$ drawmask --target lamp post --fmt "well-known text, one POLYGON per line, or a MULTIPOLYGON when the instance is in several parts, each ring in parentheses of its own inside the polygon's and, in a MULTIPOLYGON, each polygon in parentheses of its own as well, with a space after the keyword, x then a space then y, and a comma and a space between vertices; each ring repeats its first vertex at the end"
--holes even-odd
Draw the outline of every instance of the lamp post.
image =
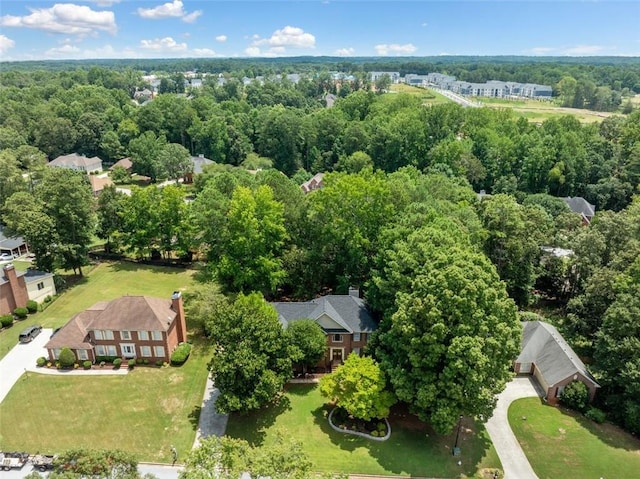
POLYGON ((459 417, 457 428, 455 443, 453 448, 452 453, 455 456, 459 456, 461 453, 459 446, 458 448, 458 443, 461 425, 461 422, 463 417, 461 414, 459 417))

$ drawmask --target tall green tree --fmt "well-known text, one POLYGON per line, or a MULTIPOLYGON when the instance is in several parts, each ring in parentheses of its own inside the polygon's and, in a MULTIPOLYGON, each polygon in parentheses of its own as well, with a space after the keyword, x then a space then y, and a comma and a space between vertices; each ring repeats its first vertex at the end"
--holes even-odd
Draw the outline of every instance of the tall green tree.
POLYGON ((275 400, 292 374, 289 339, 278 319, 276 310, 264 300, 260 294, 253 293, 247 296, 240 294, 233 303, 221 303, 216 306, 211 316, 205 319, 206 330, 213 342, 215 352, 209 366, 216 385, 220 390, 220 395, 216 403, 217 409, 223 413, 238 412, 246 412, 257 409, 275 400))
POLYGON ((221 232, 220 249, 220 257, 216 269, 219 280, 231 290, 247 292, 256 291, 271 293, 283 282, 285 275, 281 260, 282 248, 287 237, 287 232, 284 226, 283 208, 282 204, 274 200, 271 188, 264 185, 252 191, 244 186, 236 188, 231 198, 227 215, 226 228, 221 232))
POLYGON ((108 185, 103 190, 97 200, 97 226, 96 235, 100 238, 106 240, 105 251, 111 253, 113 237, 123 231, 123 212, 125 197, 124 193, 117 191, 115 185, 108 185))
POLYGON ((169 143, 163 147, 159 154, 158 160, 163 171, 165 172, 169 179, 174 179, 178 185, 178 180, 184 176, 186 172, 191 172, 193 169, 193 165, 191 161, 191 156, 188 150, 179 144, 173 143, 169 143))
POLYGON ((483 254, 453 238, 442 243, 440 239, 448 234, 445 223, 434 231, 424 228, 415 232, 405 241, 401 240, 396 243, 394 256, 403 264, 389 265, 396 275, 407 275, 394 295, 395 310, 381 325, 370 345, 382 369, 389 378, 392 388, 398 399, 407 403, 412 411, 424 420, 428 420, 440 434, 450 431, 461 414, 489 417, 495 404, 495 395, 502 390, 511 376, 511 364, 520 347, 521 326, 518 321, 515 304, 509 298, 493 266, 483 254))
POLYGON ((325 357, 327 350, 327 340, 324 332, 316 321, 309 319, 300 319, 291 323, 287 328, 287 332, 290 337, 291 343, 291 357, 293 362, 301 364, 303 368, 303 373, 306 373, 306 368, 315 366, 319 361, 325 357))
POLYGON ((132 158, 133 172, 138 174, 150 177, 152 182, 155 182, 159 177, 163 177, 166 173, 160 159, 160 155, 166 144, 166 140, 164 136, 157 137, 153 131, 146 131, 138 137, 131 140, 129 144, 129 152, 132 158))

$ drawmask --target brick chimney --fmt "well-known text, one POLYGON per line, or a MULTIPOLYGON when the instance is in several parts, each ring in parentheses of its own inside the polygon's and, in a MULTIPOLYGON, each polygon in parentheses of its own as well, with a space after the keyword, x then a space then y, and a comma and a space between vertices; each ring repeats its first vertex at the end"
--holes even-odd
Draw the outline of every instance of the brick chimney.
POLYGON ((176 327, 178 340, 178 343, 187 342, 187 336, 186 321, 185 317, 182 297, 181 292, 175 290, 171 297, 172 303, 172 308, 177 314, 177 323, 176 327))
POLYGON ((11 293, 8 304, 12 312, 16 307, 26 307, 28 299, 26 284, 23 277, 18 277, 14 265, 10 263, 4 266, 3 270, 10 287, 11 293))

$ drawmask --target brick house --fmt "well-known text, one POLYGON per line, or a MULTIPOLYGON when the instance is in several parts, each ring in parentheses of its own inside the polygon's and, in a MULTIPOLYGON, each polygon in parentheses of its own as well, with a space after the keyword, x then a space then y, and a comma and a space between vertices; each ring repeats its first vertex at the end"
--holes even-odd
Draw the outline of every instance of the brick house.
POLYGON ((45 346, 51 361, 56 361, 62 348, 69 347, 79 361, 89 360, 95 363, 98 357, 119 357, 123 359, 141 358, 146 359, 153 363, 159 360, 169 362, 171 354, 176 347, 187 339, 186 324, 181 292, 174 292, 170 299, 166 299, 143 296, 124 296, 109 302, 99 302, 75 316, 58 331, 45 346))
POLYGON ((593 400, 599 385, 591 375, 584 364, 563 338, 556 328, 549 324, 541 321, 528 321, 523 323, 523 335, 521 352, 514 364, 514 371, 519 374, 531 374, 535 377, 545 392, 548 404, 557 404, 565 386, 574 381, 581 381, 587 386, 590 401, 593 400))
POLYGON ((3 276, 0 276, 0 315, 10 314, 18 307, 26 307, 29 298, 25 278, 17 273, 13 264, 7 264, 2 268, 3 276))
POLYGON ((327 349, 325 357, 315 367, 324 371, 332 369, 343 362, 350 353, 360 354, 367 343, 371 334, 378 326, 369 313, 363 300, 359 298, 359 290, 350 288, 348 295, 330 295, 317 298, 307 302, 279 302, 271 303, 278 313, 279 320, 285 329, 288 324, 299 319, 311 319, 318 323, 325 333, 327 340, 327 349))

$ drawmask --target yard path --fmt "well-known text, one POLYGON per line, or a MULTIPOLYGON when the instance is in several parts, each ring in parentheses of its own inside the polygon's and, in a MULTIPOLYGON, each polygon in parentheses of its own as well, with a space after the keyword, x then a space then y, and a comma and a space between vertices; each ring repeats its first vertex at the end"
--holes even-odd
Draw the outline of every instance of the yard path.
POLYGON ((541 393, 532 377, 517 377, 508 383, 505 389, 498 397, 497 404, 492 416, 485 425, 498 455, 502 463, 505 479, 538 479, 514 434, 509 424, 507 413, 510 405, 514 400, 527 397, 540 397, 541 393))
POLYGON ((223 436, 225 433, 229 415, 218 413, 216 409, 215 404, 220 392, 215 386, 212 379, 208 376, 199 418, 199 422, 193 447, 197 448, 202 438, 209 436, 223 436))

